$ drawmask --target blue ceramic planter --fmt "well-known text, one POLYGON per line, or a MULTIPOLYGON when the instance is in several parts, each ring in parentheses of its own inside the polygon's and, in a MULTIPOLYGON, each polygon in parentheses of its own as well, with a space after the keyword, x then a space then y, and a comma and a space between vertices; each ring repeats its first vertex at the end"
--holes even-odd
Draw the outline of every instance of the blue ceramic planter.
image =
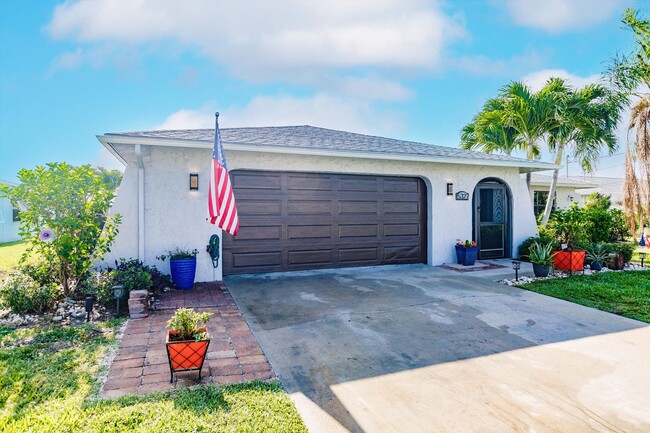
POLYGON ((187 290, 192 288, 194 283, 196 268, 196 258, 185 258, 183 259, 172 259, 170 262, 171 274, 173 282, 178 289, 187 290))
POLYGON ((473 247, 456 246, 457 263, 465 266, 469 266, 474 265, 477 257, 478 247, 479 246, 473 247))

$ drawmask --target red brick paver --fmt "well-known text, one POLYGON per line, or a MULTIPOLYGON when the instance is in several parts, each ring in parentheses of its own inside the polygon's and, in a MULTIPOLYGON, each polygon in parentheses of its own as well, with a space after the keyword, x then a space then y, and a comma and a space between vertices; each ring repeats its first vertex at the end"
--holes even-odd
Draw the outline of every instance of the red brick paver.
POLYGON ((233 384, 258 379, 268 379, 276 377, 263 352, 245 320, 223 283, 200 283, 192 291, 174 291, 165 295, 155 303, 157 308, 147 318, 129 320, 116 355, 110 367, 107 380, 100 394, 101 398, 113 398, 130 394, 145 394, 149 392, 168 390, 180 386, 188 386, 204 383, 233 384), (165 344, 166 324, 176 308, 189 307, 213 313, 208 325, 211 340, 202 371, 202 380, 198 381, 198 371, 177 373, 174 382, 170 384, 170 373, 165 344))

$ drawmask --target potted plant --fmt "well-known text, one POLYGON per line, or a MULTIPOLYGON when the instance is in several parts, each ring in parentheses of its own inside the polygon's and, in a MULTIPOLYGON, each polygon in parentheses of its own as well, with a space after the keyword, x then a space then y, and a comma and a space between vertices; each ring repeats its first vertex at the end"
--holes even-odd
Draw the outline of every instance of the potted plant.
POLYGON ((191 308, 183 308, 177 310, 166 325, 170 328, 167 333, 166 344, 171 376, 170 382, 173 382, 174 373, 180 371, 184 371, 199 370, 199 379, 201 379, 201 371, 210 341, 210 339, 206 325, 212 313, 199 313, 191 308))
POLYGON ((173 251, 169 251, 168 254, 158 256, 157 258, 164 261, 166 258, 170 258, 170 267, 172 280, 176 287, 183 290, 190 290, 193 286, 196 270, 196 256, 198 253, 198 249, 190 250, 182 250, 177 247, 173 251))
POLYGON ((553 252, 554 269, 570 272, 583 270, 586 255, 586 251, 578 249, 573 247, 586 239, 586 234, 584 217, 580 208, 575 203, 571 208, 564 210, 557 210, 552 216, 547 225, 547 227, 554 235, 557 240, 562 243, 562 249, 553 252))
POLYGON ((547 243, 543 243, 533 242, 530 247, 529 250, 528 258, 533 265, 533 269, 535 277, 547 277, 549 273, 550 268, 553 263, 554 254, 552 250, 553 246, 551 242, 547 243))
POLYGON ((587 262, 590 263, 590 269, 596 271, 601 271, 603 264, 608 259, 609 253, 605 248, 603 244, 597 243, 587 250, 586 257, 587 262))
POLYGON ((465 266, 469 266, 474 265, 477 257, 478 248, 476 242, 472 241, 466 240, 464 242, 457 238, 457 243, 455 247, 456 251, 457 259, 457 263, 465 266))

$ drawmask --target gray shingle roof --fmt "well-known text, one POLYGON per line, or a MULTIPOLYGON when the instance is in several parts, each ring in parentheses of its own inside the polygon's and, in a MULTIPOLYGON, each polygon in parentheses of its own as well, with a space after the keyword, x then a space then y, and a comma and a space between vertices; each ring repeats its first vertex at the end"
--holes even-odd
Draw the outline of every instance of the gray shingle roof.
MULTIPOLYGON (((521 162, 531 163, 530 161, 505 155, 493 154, 409 141, 360 134, 304 125, 305 126, 226 128, 221 129, 221 136, 224 143, 272 146, 370 153, 384 153, 449 158, 471 159, 488 161, 521 162)), ((192 130, 162 130, 113 133, 104 134, 108 137, 137 137, 155 139, 179 141, 183 140, 194 141, 201 141, 212 144, 214 137, 214 129, 196 129, 192 130)))

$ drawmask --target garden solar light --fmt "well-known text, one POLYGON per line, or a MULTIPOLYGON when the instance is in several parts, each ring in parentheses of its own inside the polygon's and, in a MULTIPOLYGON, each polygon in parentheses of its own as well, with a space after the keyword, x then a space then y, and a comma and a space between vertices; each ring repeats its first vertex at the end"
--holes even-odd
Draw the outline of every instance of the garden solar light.
POLYGON ((87 297, 85 301, 86 321, 89 322, 90 320, 91 314, 93 310, 94 299, 94 295, 92 294, 87 297))
POLYGON ((641 267, 644 267, 644 261, 646 254, 645 252, 639 252, 639 256, 641 264, 641 267))
POLYGON ((518 281, 518 272, 521 266, 521 262, 519 261, 512 261, 512 265, 514 270, 515 270, 515 280, 518 281))
POLYGON ((124 286, 122 285, 117 285, 112 287, 113 291, 114 297, 116 300, 116 315, 119 316, 119 312, 120 302, 121 299, 124 295, 124 286))

